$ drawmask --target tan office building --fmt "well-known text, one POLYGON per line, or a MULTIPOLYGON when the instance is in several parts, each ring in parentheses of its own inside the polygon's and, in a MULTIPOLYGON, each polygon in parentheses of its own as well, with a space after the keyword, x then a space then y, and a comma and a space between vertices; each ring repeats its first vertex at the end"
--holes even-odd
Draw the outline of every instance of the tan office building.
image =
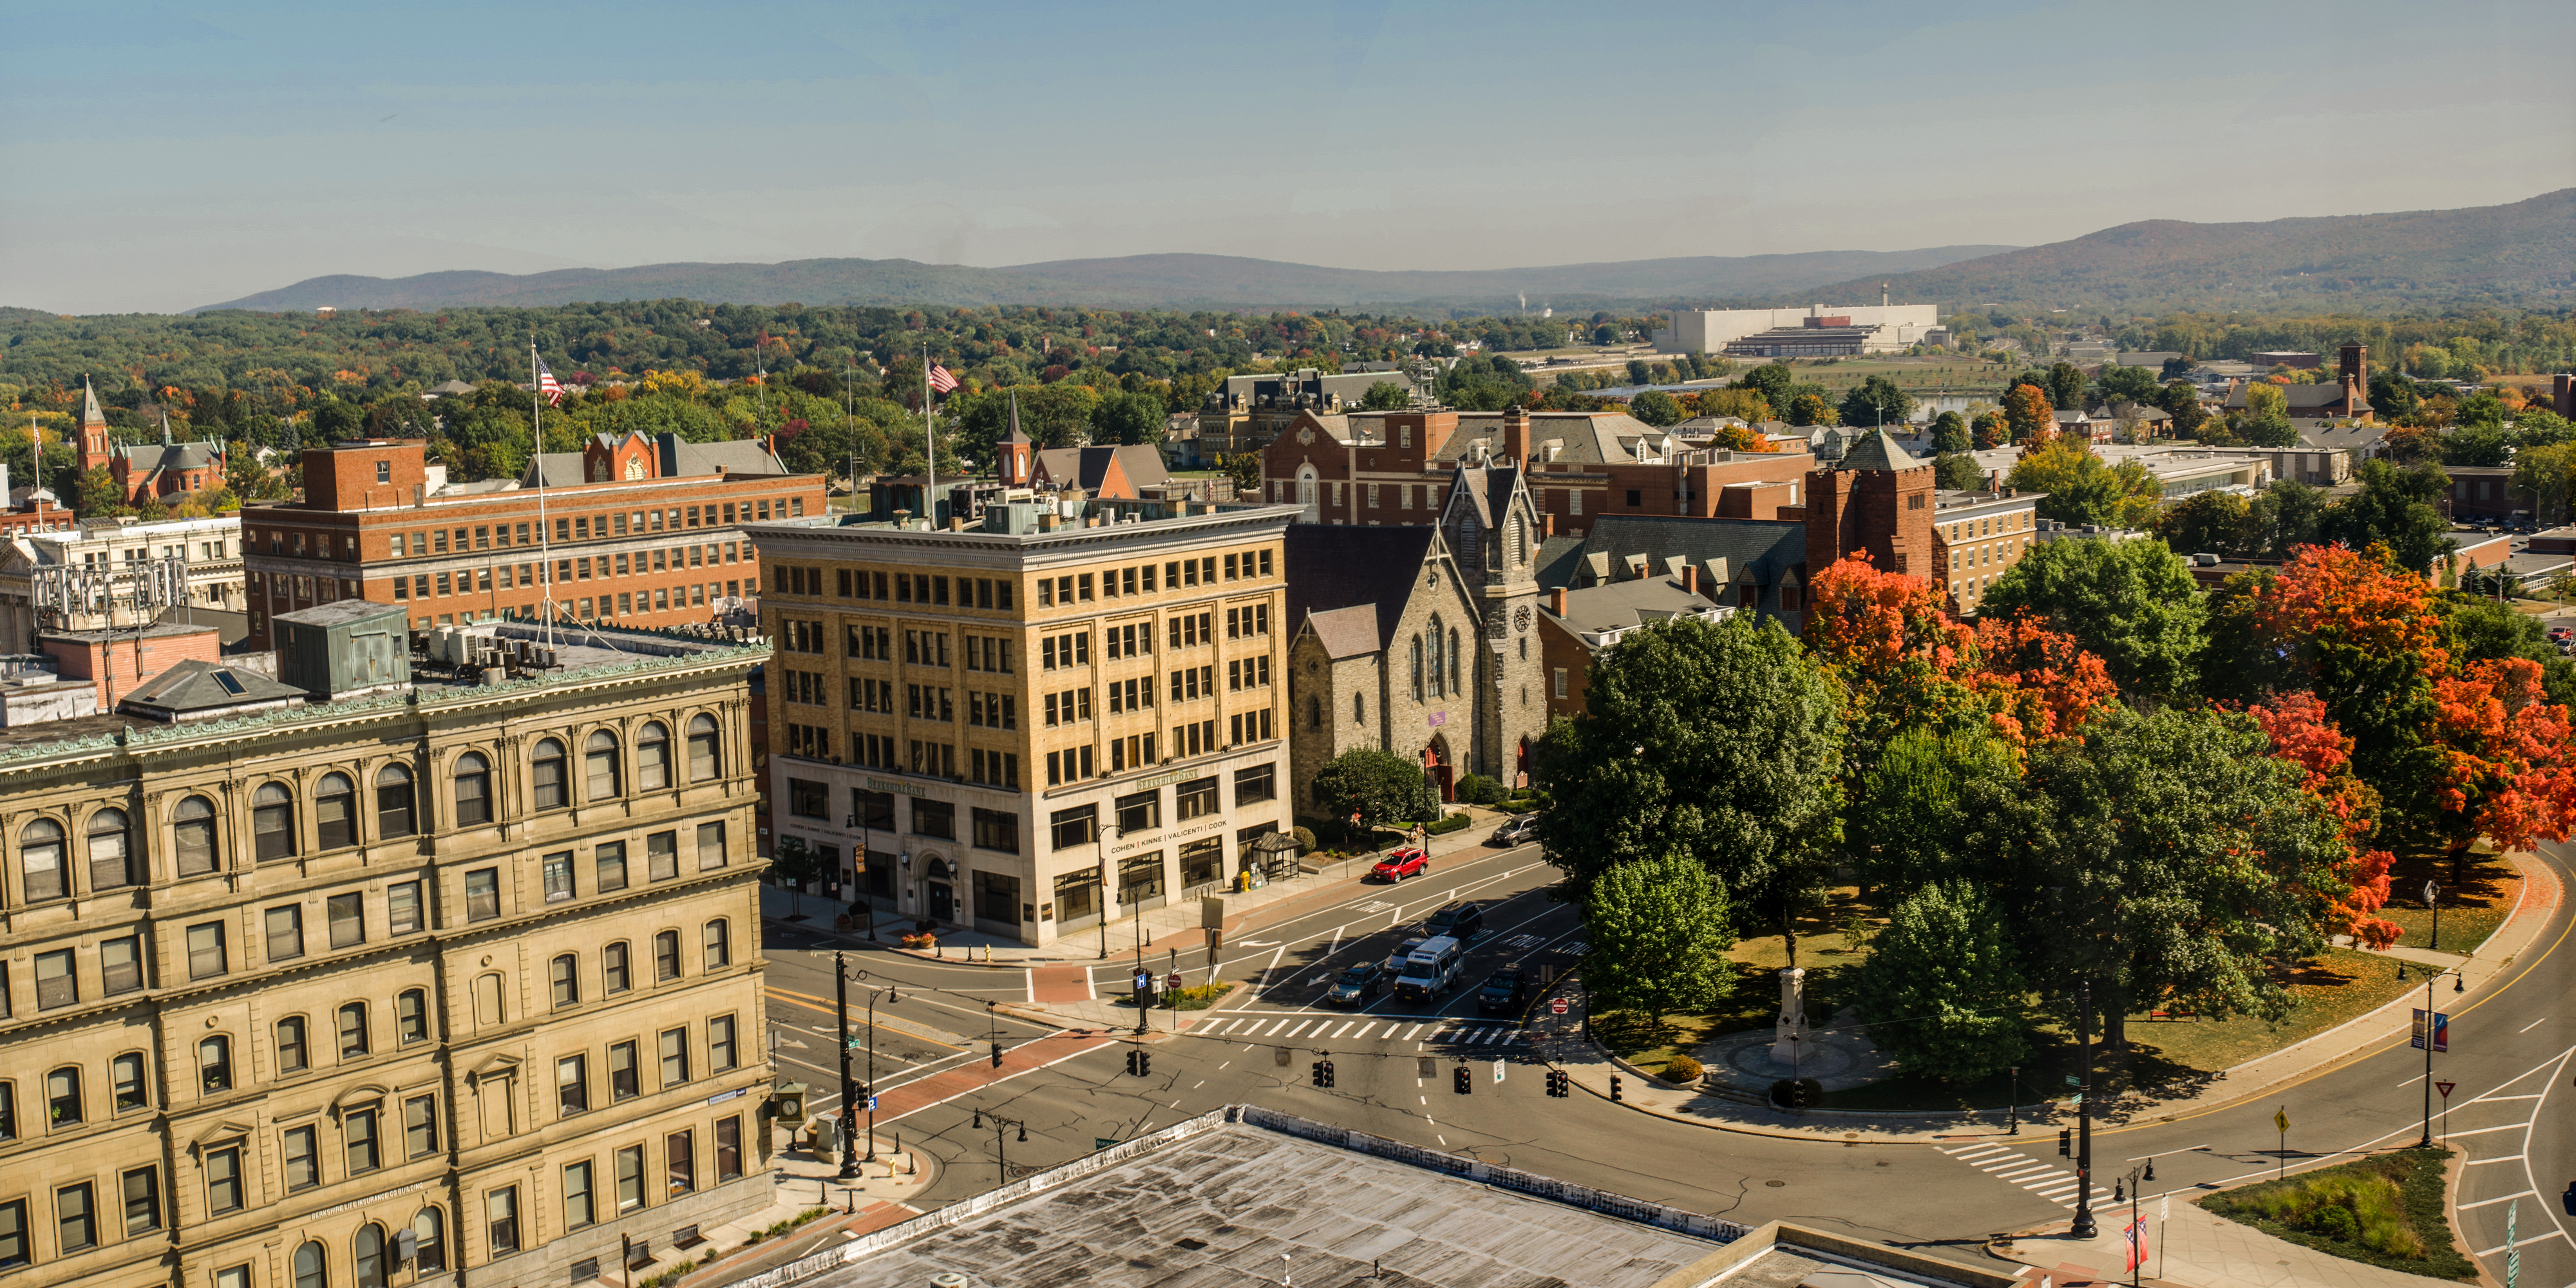
MULTIPOLYGON (((765 652, 623 636, 618 650, 568 645, 561 668, 502 684, 293 685, 215 663, 185 661, 137 692, 161 718, 116 713, 12 730, 0 747, 0 1269, 14 1284, 200 1288, 565 1283, 617 1266, 623 1239, 663 1248, 772 1203, 759 1110, 766 1096, 746 677, 765 652)), ((379 663, 404 656, 401 610, 356 602, 316 610, 336 628, 374 633, 379 663)), ((343 673, 368 642, 339 638, 323 653, 343 673)))
POLYGON ((1288 825, 1283 534, 1296 507, 1051 499, 994 504, 978 526, 933 531, 884 523, 749 528, 769 576, 762 621, 778 652, 767 673, 770 770, 779 838, 812 846, 883 914, 1042 943, 1221 884, 1248 868, 1251 843, 1288 825))

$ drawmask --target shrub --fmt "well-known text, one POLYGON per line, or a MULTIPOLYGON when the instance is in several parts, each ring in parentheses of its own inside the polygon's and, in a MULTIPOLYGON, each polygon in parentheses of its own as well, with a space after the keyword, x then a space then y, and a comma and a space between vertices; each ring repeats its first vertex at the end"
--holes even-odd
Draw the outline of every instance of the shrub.
POLYGON ((1500 784, 1494 780, 1481 775, 1471 773, 1460 779, 1455 788, 1456 797, 1462 802, 1481 805, 1490 804, 1503 798, 1503 790, 1500 784))
POLYGON ((1665 1075, 1667 1080, 1686 1085, 1697 1081, 1704 1075, 1704 1067, 1693 1057, 1686 1054, 1676 1054, 1666 1062, 1665 1075))
POLYGON ((1464 813, 1456 813, 1427 824, 1425 828, 1426 835, 1437 835, 1459 830, 1468 826, 1472 821, 1471 817, 1464 813))
POLYGON ((1311 828, 1299 826, 1293 829, 1292 834, 1297 843, 1301 855, 1313 853, 1317 847, 1317 835, 1311 828))

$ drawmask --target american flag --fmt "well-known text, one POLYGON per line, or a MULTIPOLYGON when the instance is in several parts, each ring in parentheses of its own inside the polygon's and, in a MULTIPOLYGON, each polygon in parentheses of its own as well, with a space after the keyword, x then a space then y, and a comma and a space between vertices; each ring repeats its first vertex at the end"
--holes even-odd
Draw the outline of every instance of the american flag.
POLYGON ((931 388, 938 393, 944 393, 952 391, 958 387, 959 383, 958 379, 941 365, 934 364, 930 370, 929 381, 931 388))
POLYGON ((559 405, 563 396, 563 387, 540 357, 537 362, 538 382, 538 392, 545 397, 550 406, 559 405))
POLYGON ((2142 1215, 2123 1232, 2125 1244, 2126 1264, 2123 1269, 2136 1270, 2148 1259, 2149 1253, 2145 1219, 2142 1215))

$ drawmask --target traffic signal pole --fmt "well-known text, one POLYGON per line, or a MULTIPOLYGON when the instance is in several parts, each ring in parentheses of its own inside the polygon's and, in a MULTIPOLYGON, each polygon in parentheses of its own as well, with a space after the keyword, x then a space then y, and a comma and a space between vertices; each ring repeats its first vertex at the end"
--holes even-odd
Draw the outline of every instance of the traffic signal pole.
POLYGON ((847 980, 844 953, 835 951, 836 1009, 838 1032, 840 1095, 841 1107, 839 1117, 841 1155, 836 1179, 847 1181, 858 1178, 858 1166, 853 1149, 854 1141, 851 1129, 851 1116, 857 1106, 855 1085, 852 1078, 850 1038, 847 1022, 847 980))
POLYGON ((2075 1213, 2070 1232, 2074 1238, 2089 1239, 2098 1233, 2091 1207, 2091 1126, 2093 1110, 2093 1058, 2090 1043, 2090 988, 2088 979, 2079 982, 2077 1024, 2082 1063, 2078 1124, 2077 1169, 2079 1181, 2075 1213))

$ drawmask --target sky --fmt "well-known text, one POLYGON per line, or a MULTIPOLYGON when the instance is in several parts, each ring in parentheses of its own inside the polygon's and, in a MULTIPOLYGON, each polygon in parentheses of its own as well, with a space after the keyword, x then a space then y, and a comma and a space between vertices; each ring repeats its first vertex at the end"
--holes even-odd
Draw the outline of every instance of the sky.
POLYGON ((2564 73, 2576 12, 2565 0, 2488 3, 1839 3, 1426 4, 1341 0, 1306 6, 1078 4, 335 4, 5 0, 6 74, 0 86, 0 303, 69 313, 174 312, 322 276, 860 256, 996 266, 1069 258, 1189 251, 1369 269, 1487 268, 1680 256, 2051 242, 2143 218, 2228 221, 2502 204, 2567 186, 2576 171, 2576 89, 2564 73))

